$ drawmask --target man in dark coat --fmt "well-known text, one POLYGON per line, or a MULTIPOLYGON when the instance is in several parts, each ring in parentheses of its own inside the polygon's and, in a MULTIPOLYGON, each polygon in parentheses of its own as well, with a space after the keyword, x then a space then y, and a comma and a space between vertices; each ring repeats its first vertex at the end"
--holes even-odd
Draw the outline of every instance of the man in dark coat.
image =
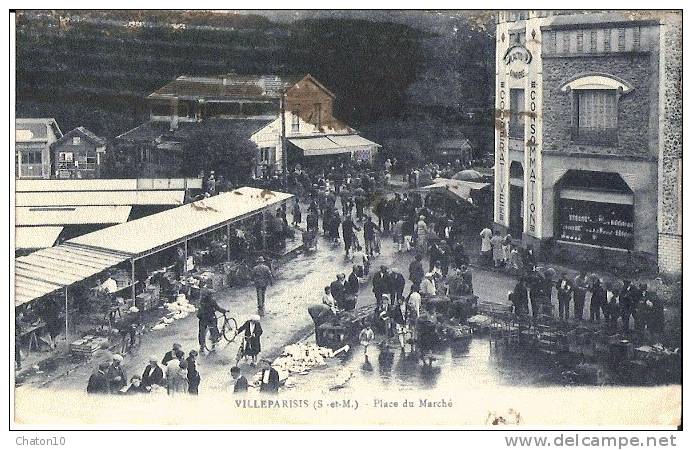
POLYGON ((201 380, 200 374, 197 370, 196 365, 196 359, 198 354, 195 350, 191 350, 188 357, 186 358, 187 366, 188 392, 194 395, 198 395, 199 391, 199 387, 201 380))
POLYGON ((177 358, 176 355, 178 352, 182 350, 182 346, 178 343, 174 343, 173 346, 172 350, 168 351, 164 356, 161 362, 162 365, 167 365, 169 361, 170 361, 177 358))
POLYGON ((636 285, 629 280, 623 280, 623 289, 620 297, 621 317, 623 325, 623 331, 629 331, 629 325, 630 317, 632 317, 636 314, 635 307, 641 298, 641 293, 636 285))
POLYGON ((372 221, 372 217, 368 216, 363 226, 365 248, 368 256, 373 256, 373 248, 375 233, 375 231, 380 232, 380 228, 372 221))
POLYGON ((118 354, 113 355, 113 360, 108 369, 107 373, 108 381, 111 391, 115 393, 120 390, 127 385, 127 377, 124 369, 122 365, 123 357, 118 354))
POLYGON ((330 291, 333 298, 338 308, 343 308, 344 301, 346 296, 345 277, 346 276, 342 273, 337 274, 337 279, 330 284, 330 291))
POLYGON ((149 363, 144 370, 142 376, 142 386, 145 388, 149 388, 154 385, 164 386, 163 377, 163 372, 162 368, 158 366, 156 358, 152 356, 149 360, 149 363))
POLYGON ((213 294, 211 290, 205 289, 200 293, 200 305, 197 314, 199 320, 198 339, 200 347, 200 353, 204 354, 206 350, 206 338, 207 328, 210 331, 212 340, 212 350, 214 350, 216 344, 220 338, 220 333, 217 325, 216 312, 226 313, 227 310, 219 306, 217 302, 213 299, 213 294))
POLYGON ((522 316, 528 315, 528 293, 526 285, 523 280, 520 279, 516 285, 512 293, 512 302, 514 306, 515 310, 515 314, 522 316))
POLYGON ((382 307, 382 295, 391 291, 390 286, 388 269, 386 265, 382 265, 379 271, 373 275, 372 281, 373 287, 373 292, 376 299, 376 304, 378 310, 382 307))
POLYGON ((389 274, 389 291, 391 298, 394 302, 398 303, 403 301, 403 294, 405 286, 406 281, 404 277, 397 268, 393 267, 392 268, 389 274))
POLYGON ((260 256, 257 261, 257 265, 252 270, 251 277, 255 286, 257 295, 257 302, 258 310, 261 314, 264 310, 266 290, 269 284, 273 284, 273 275, 271 270, 265 263, 265 258, 260 256))
POLYGON ((590 305, 590 320, 593 321, 600 322, 601 311, 607 303, 607 294, 604 288, 603 288, 599 279, 595 279, 592 284, 591 291, 592 293, 590 305))
POLYGON ((108 379, 107 373, 110 364, 107 362, 103 362, 99 364, 97 371, 92 374, 88 380, 88 384, 86 389, 89 394, 110 394, 110 385, 108 379))
POLYGON ((571 302, 573 290, 571 281, 567 279, 567 274, 563 272, 561 278, 558 282, 556 286, 557 290, 557 295, 559 311, 559 316, 561 320, 569 320, 569 307, 571 302))
POLYGON ((585 298, 588 285, 587 277, 585 271, 581 271, 579 275, 574 279, 573 283, 574 295, 573 293, 574 303, 574 317, 578 320, 583 320, 584 309, 585 303, 585 298))
POLYGON ((233 392, 236 393, 247 393, 249 385, 247 380, 245 376, 241 375, 241 369, 237 366, 231 367, 231 375, 235 382, 233 392))
POLYGON ((278 371, 271 366, 269 361, 263 360, 265 366, 261 372, 260 383, 260 392, 264 393, 273 394, 278 394, 280 382, 278 371))
POLYGON ((418 288, 425 275, 425 271, 422 264, 422 255, 417 254, 414 259, 409 266, 409 279, 412 283, 412 286, 418 288))
POLYGON ((355 230, 360 231, 360 228, 355 225, 350 214, 346 214, 342 223, 342 235, 344 243, 345 252, 347 257, 349 256, 351 247, 353 244, 353 239, 355 235, 355 230))

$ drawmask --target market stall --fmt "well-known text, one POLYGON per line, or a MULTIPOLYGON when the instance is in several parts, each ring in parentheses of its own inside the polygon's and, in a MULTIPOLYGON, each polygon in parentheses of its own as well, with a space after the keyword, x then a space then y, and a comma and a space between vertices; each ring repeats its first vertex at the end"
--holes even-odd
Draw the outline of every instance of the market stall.
MULTIPOLYGON (((266 249, 266 217, 293 197, 289 194, 246 187, 72 239, 59 246, 46 249, 16 259, 15 306, 19 308, 31 303, 48 301, 55 305, 57 295, 61 300, 66 340, 75 344, 76 353, 95 350, 99 336, 113 336, 122 325, 145 320, 147 311, 156 311, 163 301, 178 301, 181 294, 194 298, 194 291, 203 285, 224 286, 227 274, 223 269, 237 256, 232 253, 232 244, 240 245, 232 237, 255 235, 254 246, 266 249)), ((21 328, 19 340, 35 348, 45 326, 41 321, 31 320, 21 328)), ((58 313, 51 313, 50 318, 60 317, 58 313)))

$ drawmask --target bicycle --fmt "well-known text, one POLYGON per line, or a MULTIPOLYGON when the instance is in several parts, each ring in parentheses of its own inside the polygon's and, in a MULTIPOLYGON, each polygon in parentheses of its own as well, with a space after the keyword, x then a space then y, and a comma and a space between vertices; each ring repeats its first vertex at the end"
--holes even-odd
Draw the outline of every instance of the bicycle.
POLYGON ((206 351, 213 351, 216 345, 222 338, 229 344, 234 341, 238 333, 238 328, 237 321, 226 312, 221 315, 216 315, 217 325, 217 330, 219 334, 218 339, 214 341, 211 330, 207 329, 204 345, 206 351))

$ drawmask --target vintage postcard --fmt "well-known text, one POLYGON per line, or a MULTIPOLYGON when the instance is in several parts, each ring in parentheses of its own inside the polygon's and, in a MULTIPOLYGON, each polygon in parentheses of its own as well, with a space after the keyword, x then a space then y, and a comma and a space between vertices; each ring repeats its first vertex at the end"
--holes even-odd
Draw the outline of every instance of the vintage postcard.
POLYGON ((74 10, 12 11, 14 173, 12 177, 11 340, 14 352, 12 428, 347 428, 460 429, 635 428, 676 430, 682 425, 682 10, 74 10))

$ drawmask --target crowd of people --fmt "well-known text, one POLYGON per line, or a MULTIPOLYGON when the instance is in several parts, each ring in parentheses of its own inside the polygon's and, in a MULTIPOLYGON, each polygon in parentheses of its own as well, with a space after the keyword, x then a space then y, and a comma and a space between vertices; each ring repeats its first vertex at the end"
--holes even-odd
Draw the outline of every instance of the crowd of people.
MULTIPOLYGON (((174 343, 171 349, 165 353, 160 361, 156 356, 150 356, 148 363, 140 375, 134 374, 128 378, 122 356, 118 354, 109 355, 106 349, 107 356, 100 356, 101 361, 89 378, 86 390, 87 394, 108 395, 129 395, 165 392, 170 396, 187 395, 199 395, 202 380, 198 368, 198 352, 193 349, 186 354, 180 344, 174 343)), ((268 360, 261 359, 262 368, 259 373, 259 392, 278 393, 280 381, 278 372, 273 368, 268 360)), ((236 364, 230 368, 230 390, 235 393, 247 393, 251 385, 243 373, 242 365, 236 364)), ((238 330, 246 336, 247 345, 260 345, 250 341, 254 340, 252 327, 257 327, 260 322, 250 319, 238 330)), ((258 353, 256 353, 252 356, 254 361, 258 353)))

